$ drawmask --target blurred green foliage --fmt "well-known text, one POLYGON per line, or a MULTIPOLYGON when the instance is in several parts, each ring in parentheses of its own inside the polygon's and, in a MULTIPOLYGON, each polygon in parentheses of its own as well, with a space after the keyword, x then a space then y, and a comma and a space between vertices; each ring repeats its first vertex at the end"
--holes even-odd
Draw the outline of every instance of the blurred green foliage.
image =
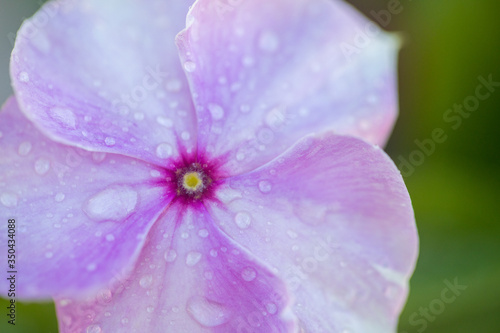
MULTIPOLYGON (((486 78, 491 74, 494 81, 500 82, 500 28, 497 17, 500 12, 500 3, 496 0, 455 0, 451 1, 419 0, 400 0, 401 12, 392 15, 385 29, 398 32, 405 38, 400 57, 400 117, 386 150, 399 165, 400 158, 408 159, 414 150, 421 150, 413 141, 429 139, 434 128, 442 128, 447 138, 444 143, 436 143, 435 151, 427 156, 405 180, 412 197, 421 241, 420 257, 411 284, 411 290, 407 305, 400 319, 399 332, 456 333, 497 333, 500 326, 500 228, 497 202, 500 198, 500 167, 499 140, 497 128, 500 121, 500 88, 493 93, 455 129, 443 120, 444 113, 456 103, 461 104, 466 97, 474 94, 479 75, 486 78), (446 279, 452 282, 455 278, 468 288, 442 309, 438 307, 446 279), (434 305, 427 318, 421 311, 434 305)), ((18 305, 18 324, 14 330, 6 326, 5 320, 0 321, 0 332, 58 332, 53 304, 23 304, 18 305)), ((371 18, 371 11, 385 10, 396 0, 351 0, 353 4, 371 18)), ((13 11, 20 6, 26 6, 25 12, 17 11, 26 17, 38 7, 36 0, 24 0, 22 5, 13 5, 14 1, 0 0, 0 14, 3 20, 6 8, 13 11)), ((0 43, 10 43, 2 31, 0 43)), ((0 300, 0 308, 6 308, 6 300, 0 300)))

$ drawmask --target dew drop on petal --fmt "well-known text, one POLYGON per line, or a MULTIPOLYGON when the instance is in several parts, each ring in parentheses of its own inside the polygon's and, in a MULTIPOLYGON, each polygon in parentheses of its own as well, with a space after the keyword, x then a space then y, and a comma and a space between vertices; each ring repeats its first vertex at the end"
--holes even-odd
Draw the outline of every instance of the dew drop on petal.
POLYGON ((102 331, 101 327, 97 325, 91 325, 86 328, 86 333, 101 333, 102 331))
POLYGON ((72 110, 66 108, 54 107, 49 110, 49 116, 54 120, 65 128, 74 129, 76 128, 76 117, 72 110))
POLYGON ((186 265, 187 265, 191 267, 197 264, 200 260, 202 256, 202 255, 200 252, 192 251, 188 253, 186 257, 186 265))
POLYGON ((105 158, 106 157, 106 153, 102 152, 93 152, 92 155, 93 162, 94 161, 98 163, 102 162, 105 158))
POLYGON ((114 146, 116 143, 115 139, 111 137, 106 137, 105 140, 105 144, 108 146, 114 146))
POLYGON ((84 207, 84 211, 91 219, 98 220, 120 220, 124 218, 134 211, 138 200, 138 194, 135 190, 128 186, 114 186, 106 189, 96 194, 87 201, 84 207))
POLYGON ((260 191, 264 193, 269 193, 271 191, 272 187, 271 183, 269 181, 265 180, 261 181, 260 181, 258 185, 260 191))
POLYGON ((198 235, 203 238, 204 238, 208 237, 209 233, 207 229, 201 229, 198 231, 198 235))
POLYGON ((0 201, 5 207, 9 208, 17 206, 18 202, 18 198, 16 194, 10 193, 2 193, 0 196, 0 201))
POLYGON ((173 127, 174 124, 172 120, 169 118, 161 116, 158 116, 156 119, 158 124, 159 124, 165 127, 169 128, 173 127))
POLYGON ((184 69, 188 72, 190 73, 195 71, 196 67, 196 64, 194 62, 190 61, 186 61, 184 64, 184 69))
POLYGON ((46 258, 49 259, 53 257, 53 253, 51 252, 46 252, 45 255, 46 258))
POLYGON ((190 133, 186 131, 183 131, 181 134, 181 138, 186 141, 190 139, 190 133))
POLYGON ((242 229, 245 229, 249 227, 251 223, 251 216, 246 212, 240 212, 236 214, 234 219, 237 226, 242 229))
POLYGON ((56 194, 54 198, 55 201, 58 202, 62 202, 65 198, 65 194, 60 192, 56 194))
POLYGON ((22 156, 25 156, 29 154, 32 148, 32 144, 31 143, 26 141, 26 142, 21 143, 18 148, 18 154, 22 156))
POLYGON ((21 82, 29 82, 30 79, 28 73, 24 71, 23 71, 19 73, 18 78, 21 82))
POLYGON ((87 264, 86 269, 88 271, 94 271, 96 269, 97 265, 94 263, 92 263, 88 265, 87 264))
POLYGON ((112 299, 112 293, 109 289, 105 289, 105 290, 100 291, 98 295, 99 300, 103 303, 109 303, 112 299))
POLYGON ((189 299, 187 303, 187 311, 192 318, 201 325, 207 327, 216 327, 221 325, 225 323, 229 320, 229 311, 223 305, 209 300, 200 296, 196 296, 189 299))
POLYGON ((181 90, 182 86, 182 82, 176 79, 172 79, 166 83, 166 87, 167 91, 174 92, 178 92, 181 90))
POLYGON ((161 177, 161 175, 160 171, 156 170, 151 170, 150 173, 151 177, 157 178, 161 177))
POLYGON ((157 158, 166 159, 172 156, 173 152, 173 148, 170 144, 166 143, 161 143, 157 146, 156 151, 157 158))
POLYGON ((219 120, 223 118, 224 116, 224 111, 222 107, 220 105, 211 103, 211 104, 208 105, 208 108, 213 119, 215 120, 219 120))
POLYGON ((152 313, 154 311, 154 307, 150 306, 146 308, 146 309, 148 313, 152 313))
POLYGON ((258 43, 259 44, 259 48, 263 51, 270 52, 274 52, 278 49, 279 45, 279 40, 275 33, 268 31, 264 31, 266 32, 261 33, 258 43))
POLYGON ((173 262, 177 258, 177 254, 175 250, 171 249, 167 251, 166 250, 164 257, 165 261, 169 262, 173 262))
POLYGON ((250 267, 246 267, 246 268, 242 270, 241 275, 243 279, 244 280, 248 282, 252 281, 256 278, 257 274, 257 273, 254 268, 250 267))
POLYGON ((105 236, 106 241, 110 242, 114 241, 115 238, 113 234, 109 234, 105 236))
POLYGON ((153 280, 153 279, 152 275, 148 275, 144 276, 140 279, 139 284, 142 288, 147 288, 151 287, 153 280))
POLYGON ((35 172, 39 175, 43 175, 47 173, 49 171, 50 167, 50 162, 48 159, 44 158, 40 158, 36 160, 34 166, 35 172))
POLYGON ((278 310, 276 304, 272 303, 267 303, 265 307, 266 307, 266 311, 270 314, 275 314, 277 311, 278 310))
POLYGON ((144 113, 136 112, 138 113, 134 113, 134 119, 138 121, 139 121, 143 120, 145 116, 144 117, 144 113))

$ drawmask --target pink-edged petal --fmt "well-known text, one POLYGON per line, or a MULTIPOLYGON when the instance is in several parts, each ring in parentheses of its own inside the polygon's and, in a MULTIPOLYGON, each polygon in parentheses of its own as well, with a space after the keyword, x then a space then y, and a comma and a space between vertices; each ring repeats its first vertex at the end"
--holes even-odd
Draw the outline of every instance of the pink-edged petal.
MULTIPOLYGON (((15 99, 10 98, 0 113, 0 217, 4 222, 0 227, 0 242, 3 248, 7 248, 7 219, 15 219, 16 266, 11 269, 19 273, 16 283, 16 296, 29 299, 44 298, 64 293, 76 295, 95 290, 105 284, 117 274, 126 272, 138 256, 146 235, 154 220, 172 197, 156 178, 163 172, 139 160, 114 154, 94 153, 56 143, 43 136, 25 117, 18 108, 15 99)), ((1 292, 6 294, 8 280, 0 279, 1 292)))
POLYGON ((228 167, 234 174, 250 170, 267 162, 281 153, 305 135, 326 130, 360 137, 374 144, 383 144, 391 130, 397 113, 396 62, 398 39, 382 31, 343 1, 317 0, 265 0, 224 2, 205 0, 198 0, 188 14, 188 26, 176 39, 193 93, 194 102, 199 115, 199 150, 211 156, 225 156, 228 167), (343 50, 346 44, 356 45, 359 34, 369 27, 373 32, 365 46, 358 48, 359 53, 348 57, 343 50))
POLYGON ((253 172, 228 179, 225 185, 218 190, 219 201, 206 207, 225 233, 265 263, 275 268, 279 277, 285 280, 295 299, 293 310, 305 332, 321 333, 362 332, 395 332, 398 317, 407 296, 409 278, 414 268, 417 252, 417 236, 410 199, 399 171, 383 151, 358 139, 326 134, 320 136, 308 136, 278 158, 253 172))
POLYGON ((190 0, 172 1, 149 0, 71 1, 49 1, 32 18, 25 21, 18 34, 11 62, 11 73, 14 89, 22 110, 44 132, 57 141, 95 151, 118 153, 143 159, 158 164, 164 164, 166 159, 180 151, 194 150, 196 139, 196 119, 186 78, 180 63, 174 37, 183 27, 190 0))
POLYGON ((132 275, 127 279, 117 280, 109 288, 83 300, 64 298, 57 299, 56 303, 61 332, 167 332, 216 332, 221 333, 248 332, 277 333, 293 331, 294 324, 292 318, 286 318, 286 310, 289 299, 283 283, 245 251, 232 242, 216 228, 215 223, 207 214, 203 206, 189 208, 177 203, 171 206, 152 228, 132 275))

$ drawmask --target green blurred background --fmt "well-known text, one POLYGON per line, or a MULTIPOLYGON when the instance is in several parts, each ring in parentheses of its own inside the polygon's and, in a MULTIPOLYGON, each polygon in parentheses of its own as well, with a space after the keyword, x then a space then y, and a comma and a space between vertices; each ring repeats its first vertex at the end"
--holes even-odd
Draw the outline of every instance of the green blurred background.
MULTIPOLYGON (((392 8, 394 13, 385 16, 383 25, 387 30, 400 32, 405 42, 400 55, 399 75, 400 83, 400 116, 391 139, 386 149, 399 166, 405 160, 412 165, 404 167, 405 180, 412 197, 420 236, 420 257, 412 280, 410 297, 401 318, 398 333, 441 333, 500 332, 500 227, 498 215, 500 203, 500 164, 498 127, 500 122, 500 86, 468 116, 460 116, 461 124, 455 128, 443 119, 446 111, 475 94, 479 76, 486 78, 491 75, 494 82, 500 82, 500 4, 499 0, 401 0, 399 6, 392 7, 396 0, 354 0, 349 1, 373 19, 373 13, 392 8), (427 142, 436 128, 442 129, 447 140, 436 144, 433 153, 424 154, 414 141, 427 142), (449 303, 442 302, 441 295, 446 286, 444 280, 455 281, 468 287, 449 303)), ((43 1, 27 0, 0 0, 0 100, 4 101, 11 92, 8 77, 8 62, 11 49, 11 39, 24 18, 32 15, 43 1)), ((57 332, 57 324, 52 304, 23 303, 18 306, 17 326, 14 330, 8 328, 4 317, 0 322, 0 332, 57 332)), ((6 308, 6 300, 0 300, 0 308, 6 308)))

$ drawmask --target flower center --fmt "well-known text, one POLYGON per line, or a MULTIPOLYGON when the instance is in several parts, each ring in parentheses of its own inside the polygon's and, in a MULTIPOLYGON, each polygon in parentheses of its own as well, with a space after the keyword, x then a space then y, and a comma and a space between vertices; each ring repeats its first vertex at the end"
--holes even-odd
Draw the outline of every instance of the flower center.
POLYGON ((177 195, 180 196, 195 199, 200 199, 203 194, 212 183, 212 179, 208 175, 203 166, 199 163, 193 163, 183 168, 177 169, 176 173, 177 195))
POLYGON ((202 180, 203 176, 198 172, 189 172, 185 174, 184 175, 183 180, 183 184, 182 184, 185 190, 190 191, 195 191, 199 189, 204 185, 202 180))

